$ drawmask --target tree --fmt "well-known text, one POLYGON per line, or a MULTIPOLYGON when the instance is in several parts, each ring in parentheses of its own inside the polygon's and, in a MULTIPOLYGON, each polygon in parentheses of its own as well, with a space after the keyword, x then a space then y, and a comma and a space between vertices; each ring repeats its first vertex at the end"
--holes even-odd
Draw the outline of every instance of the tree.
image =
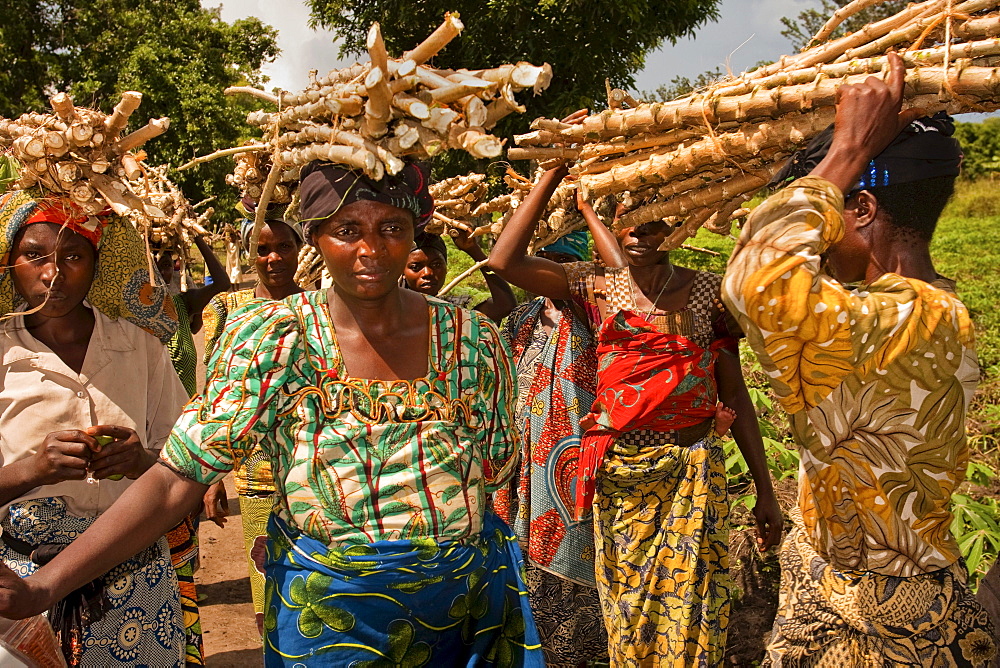
MULTIPOLYGON (((780 33, 792 42, 793 47, 798 50, 805 48, 838 8, 845 6, 851 0, 820 0, 820 9, 808 9, 801 12, 794 18, 782 17, 781 22, 786 28, 780 33)), ((901 11, 910 3, 906 0, 888 0, 862 10, 848 18, 836 28, 830 38, 836 38, 857 30, 868 24, 891 16, 901 11)))
POLYGON ((485 3, 474 0, 427 0, 418 3, 399 0, 306 0, 311 10, 311 25, 333 29, 343 41, 342 55, 355 55, 364 51, 366 34, 372 22, 379 21, 389 52, 395 55, 412 48, 439 25, 446 11, 459 11, 466 30, 433 60, 440 67, 490 67, 512 62, 550 63, 554 73, 552 85, 540 98, 526 100, 529 111, 519 121, 522 125, 536 116, 560 116, 580 108, 605 105, 605 77, 610 79, 612 86, 628 89, 634 85, 634 74, 643 68, 646 55, 667 40, 673 43, 707 21, 716 19, 718 0, 676 0, 666 3, 655 0, 562 0, 507 0, 485 3))
POLYGON ((979 123, 968 123, 962 122, 956 123, 955 137, 961 143, 965 156, 962 167, 962 176, 971 179, 975 179, 1000 173, 1000 117, 993 116, 985 119, 979 123))
MULTIPOLYGON (((167 116, 172 120, 170 131, 146 145, 149 164, 179 165, 194 156, 237 143, 247 135, 246 112, 257 106, 245 100, 225 97, 224 88, 242 83, 263 84, 260 67, 277 56, 276 31, 255 18, 228 23, 221 20, 218 9, 205 9, 195 0, 7 0, 9 20, 0 23, 0 58, 8 65, 0 71, 0 115, 13 118, 27 111, 48 109, 47 96, 57 91, 69 91, 78 105, 110 110, 125 90, 139 90, 145 97, 134 117, 133 128, 154 117, 167 116)), ((231 166, 220 160, 188 172, 172 174, 191 200, 217 196, 216 210, 231 211, 238 193, 223 181, 231 166)))

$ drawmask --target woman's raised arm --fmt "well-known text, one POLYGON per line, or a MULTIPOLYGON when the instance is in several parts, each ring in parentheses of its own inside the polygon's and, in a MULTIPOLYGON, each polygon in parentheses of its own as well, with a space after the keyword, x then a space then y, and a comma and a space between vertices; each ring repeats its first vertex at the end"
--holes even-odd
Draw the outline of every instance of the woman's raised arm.
POLYGON ((546 259, 527 255, 527 250, 538 221, 554 191, 568 172, 566 165, 560 165, 543 174, 539 181, 513 214, 497 240, 489 257, 489 266, 505 280, 532 293, 554 299, 566 300, 571 298, 568 280, 562 265, 546 259))

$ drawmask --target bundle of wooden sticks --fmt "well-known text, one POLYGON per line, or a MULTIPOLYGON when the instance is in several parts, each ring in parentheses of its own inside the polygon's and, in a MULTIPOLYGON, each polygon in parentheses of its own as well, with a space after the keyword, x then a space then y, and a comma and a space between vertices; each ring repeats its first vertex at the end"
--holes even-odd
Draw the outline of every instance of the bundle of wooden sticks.
POLYGON ((1000 109, 1000 0, 928 0, 912 4, 895 15, 834 40, 828 37, 843 20, 879 0, 855 0, 835 13, 807 49, 769 65, 724 80, 673 102, 628 105, 628 96, 618 96, 609 110, 589 116, 576 126, 549 119, 536 119, 530 133, 515 137, 518 147, 508 150, 509 159, 568 159, 584 193, 591 198, 614 194, 631 209, 618 222, 624 227, 662 219, 679 224, 663 247, 675 249, 702 227, 727 235, 744 203, 766 184, 788 156, 833 122, 837 89, 883 72, 888 50, 899 51, 906 67, 905 107, 954 113, 1000 109))
MULTIPOLYGON (((441 70, 426 64, 464 28, 457 14, 448 13, 443 22, 427 39, 398 58, 389 58, 378 24, 371 26, 366 44, 371 61, 315 77, 303 92, 274 95, 250 87, 227 88, 227 93, 252 95, 277 105, 276 112, 251 112, 247 122, 264 130, 263 142, 223 150, 187 163, 182 169, 216 157, 254 151, 267 152, 270 167, 261 187, 254 239, 258 236, 265 208, 273 201, 277 185, 292 180, 294 170, 314 160, 334 162, 358 169, 373 179, 398 172, 404 165, 403 158, 424 159, 447 149, 463 149, 478 158, 492 158, 502 154, 502 141, 488 132, 500 119, 512 113, 525 111, 513 94, 529 88, 537 94, 549 85, 552 73, 549 65, 510 64, 488 69, 441 70)), ((234 172, 234 184, 242 179, 234 172)), ((243 176, 241 186, 251 182, 243 176)))
POLYGON ((163 215, 161 211, 130 189, 127 181, 138 179, 145 173, 141 161, 145 156, 139 149, 144 143, 166 131, 169 126, 169 118, 151 119, 146 126, 122 137, 130 117, 140 104, 143 95, 131 90, 123 94, 121 100, 109 116, 95 109, 77 107, 66 93, 58 93, 49 98, 53 113, 27 113, 14 120, 0 119, 0 144, 20 165, 20 177, 12 186, 19 189, 37 187, 46 192, 65 196, 90 215, 110 207, 121 216, 136 211, 148 215, 163 215))

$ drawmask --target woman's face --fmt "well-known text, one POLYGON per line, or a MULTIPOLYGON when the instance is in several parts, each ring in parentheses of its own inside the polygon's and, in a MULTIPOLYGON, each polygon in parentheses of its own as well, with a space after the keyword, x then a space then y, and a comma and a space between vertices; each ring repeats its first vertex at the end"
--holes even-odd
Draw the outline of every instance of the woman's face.
POLYGON ((60 225, 52 223, 35 223, 22 228, 18 233, 9 259, 14 289, 25 299, 30 309, 41 308, 36 313, 40 317, 55 318, 65 316, 82 303, 89 291, 94 278, 96 265, 96 251, 89 241, 82 236, 60 225))
POLYGON ((410 289, 430 296, 436 296, 442 287, 447 276, 447 260, 436 251, 431 249, 416 249, 409 253, 408 260, 403 275, 410 289))
POLYGON ((284 288, 293 283, 298 266, 298 257, 301 243, 290 227, 282 223, 269 223, 261 229, 255 263, 256 270, 260 283, 270 290, 284 288))
POLYGON ((314 239, 335 284, 347 295, 360 299, 378 299, 399 288, 399 279, 405 268, 413 245, 414 233, 414 218, 411 212, 388 204, 367 200, 360 200, 343 207, 320 225, 314 234, 314 239))
POLYGON ((656 221, 624 229, 620 235, 620 241, 622 249, 631 265, 636 266, 646 266, 658 264, 668 255, 667 251, 659 251, 658 248, 669 235, 673 229, 662 221, 656 221))

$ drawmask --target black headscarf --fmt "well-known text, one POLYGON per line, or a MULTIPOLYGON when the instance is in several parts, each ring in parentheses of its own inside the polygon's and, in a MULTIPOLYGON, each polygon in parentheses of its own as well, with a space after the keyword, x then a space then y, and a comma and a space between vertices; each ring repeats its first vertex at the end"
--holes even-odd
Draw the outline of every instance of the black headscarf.
POLYGON ((447 259, 447 247, 444 241, 440 235, 424 232, 419 232, 414 239, 414 250, 435 251, 439 253, 444 259, 447 259))
MULTIPOLYGON (((963 155, 959 142, 953 138, 954 126, 953 119, 943 111, 932 116, 918 119, 909 124, 881 153, 872 160, 851 192, 946 176, 958 176, 963 155)), ((811 141, 807 147, 795 153, 769 183, 770 187, 780 187, 791 181, 808 175, 826 156, 832 143, 834 128, 832 124, 811 141)))
POLYGON ((419 232, 431 218, 434 208, 433 198, 429 191, 429 169, 423 164, 409 163, 396 175, 386 174, 380 181, 374 181, 358 170, 353 170, 337 164, 314 161, 301 170, 299 191, 300 201, 299 215, 307 242, 312 243, 312 233, 316 226, 338 211, 341 207, 360 200, 371 200, 391 205, 412 212, 415 220, 415 229, 419 232))

